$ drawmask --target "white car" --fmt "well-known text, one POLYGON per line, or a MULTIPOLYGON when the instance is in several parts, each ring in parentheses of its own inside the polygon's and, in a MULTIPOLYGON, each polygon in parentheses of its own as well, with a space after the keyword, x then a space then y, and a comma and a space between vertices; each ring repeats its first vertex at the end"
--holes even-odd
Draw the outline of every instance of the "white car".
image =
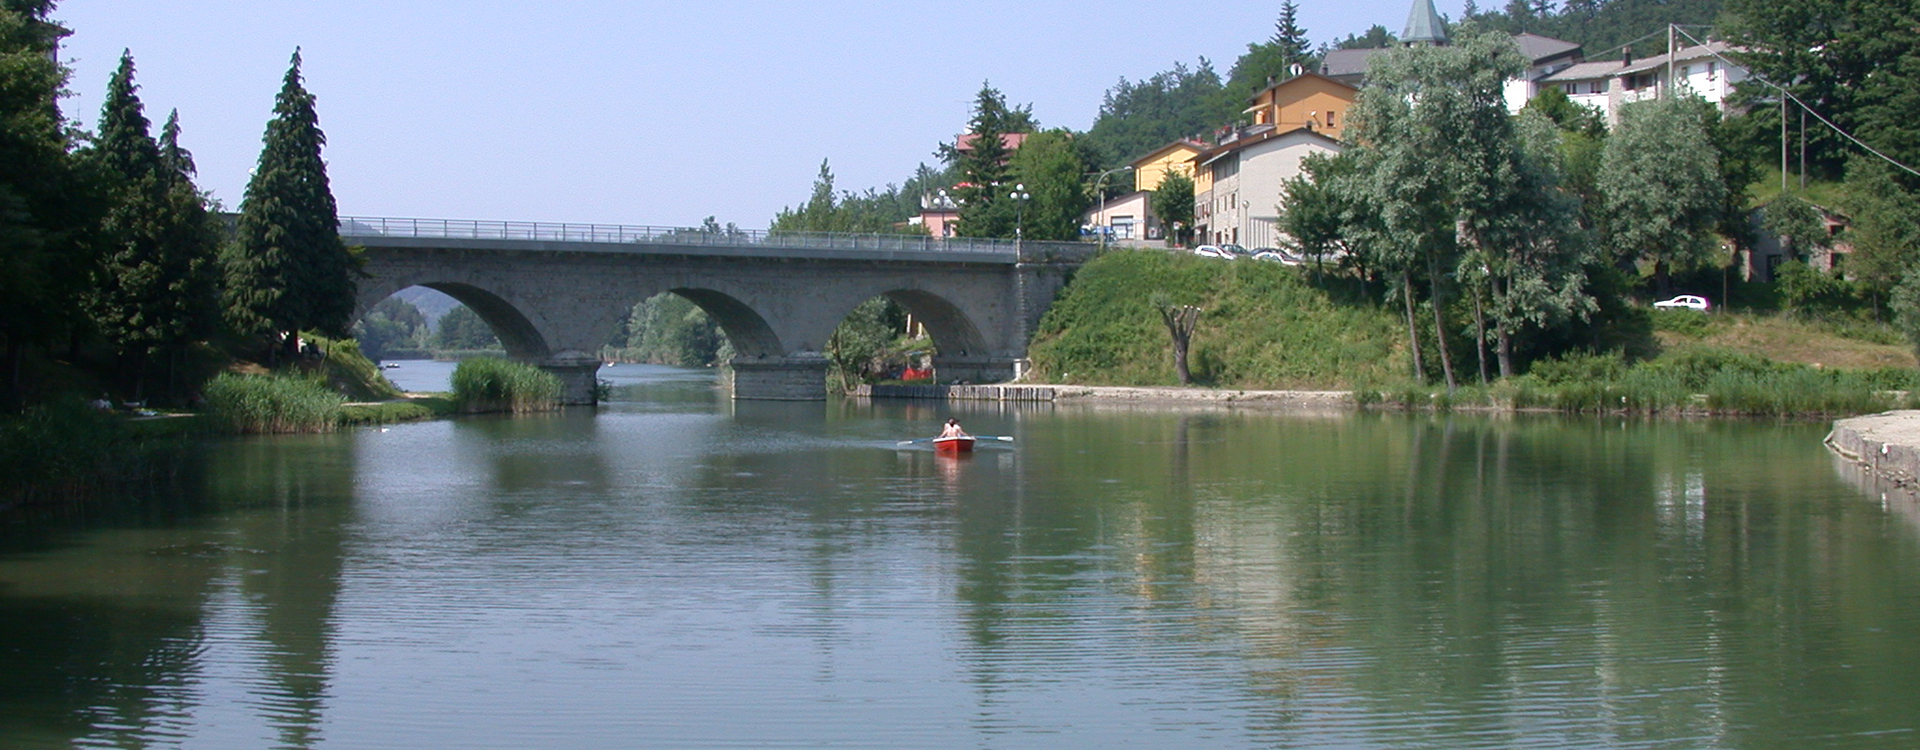
POLYGON ((1231 258, 1233 257, 1217 245, 1201 245, 1194 248, 1193 253, 1198 256, 1212 258, 1231 258))
POLYGON ((1703 297, 1694 295, 1681 295, 1670 299, 1656 302, 1652 306, 1657 309, 1690 309, 1700 311, 1706 311, 1710 309, 1710 302, 1703 297))
POLYGON ((1264 250, 1253 254, 1253 259, 1261 261, 1276 262, 1291 266, 1301 265, 1303 261, 1282 250, 1264 250))

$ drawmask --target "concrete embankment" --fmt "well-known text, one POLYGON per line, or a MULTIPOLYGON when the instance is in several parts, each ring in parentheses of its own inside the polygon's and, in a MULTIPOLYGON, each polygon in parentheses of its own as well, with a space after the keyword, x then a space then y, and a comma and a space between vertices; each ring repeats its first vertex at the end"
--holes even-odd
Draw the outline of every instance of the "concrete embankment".
POLYGON ((918 398, 931 399, 1106 404, 1239 406, 1318 411, 1355 408, 1355 403, 1348 391, 1280 391, 1163 387, 1129 387, 1062 385, 1008 385, 885 385, 859 386, 854 395, 881 398, 918 398))
POLYGON ((1920 479, 1920 411, 1904 410, 1837 420, 1825 441, 1826 445, 1841 458, 1858 465, 1876 477, 1900 487, 1913 488, 1920 479))

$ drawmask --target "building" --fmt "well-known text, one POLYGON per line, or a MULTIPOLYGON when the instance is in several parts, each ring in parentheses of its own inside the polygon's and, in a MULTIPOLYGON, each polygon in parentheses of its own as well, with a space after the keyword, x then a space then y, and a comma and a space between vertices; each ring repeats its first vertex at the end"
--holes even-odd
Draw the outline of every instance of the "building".
POLYGON ((1196 179, 1195 211, 1196 241, 1217 244, 1236 244, 1248 247, 1278 247, 1285 241, 1279 225, 1285 183, 1302 173, 1302 161, 1310 154, 1337 154, 1343 147, 1340 141, 1306 126, 1283 130, 1261 125, 1250 128, 1248 133, 1200 155, 1197 174, 1205 176, 1206 190, 1201 190, 1196 179))
POLYGON ((1562 69, 1539 81, 1544 86, 1558 86, 1573 101, 1600 111, 1610 125, 1618 122, 1620 108, 1628 103, 1657 98, 1669 92, 1685 95, 1696 95, 1723 108, 1727 107, 1735 85, 1750 77, 1747 69, 1727 62, 1727 55, 1734 49, 1722 41, 1677 49, 1672 53, 1634 60, 1630 48, 1620 59, 1582 62, 1562 69))
POLYGON ((1256 94, 1244 113, 1250 115, 1254 126, 1267 125, 1279 131, 1308 128, 1337 140, 1341 138, 1348 114, 1358 94, 1355 86, 1321 74, 1306 72, 1270 86, 1256 94))

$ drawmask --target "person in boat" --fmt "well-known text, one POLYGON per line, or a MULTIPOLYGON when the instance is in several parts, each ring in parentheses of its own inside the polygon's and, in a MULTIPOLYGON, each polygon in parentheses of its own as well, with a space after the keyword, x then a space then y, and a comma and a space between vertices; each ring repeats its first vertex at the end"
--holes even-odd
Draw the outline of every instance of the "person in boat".
POLYGON ((956 419, 950 418, 946 422, 944 427, 939 437, 942 438, 967 437, 967 433, 963 430, 956 419))

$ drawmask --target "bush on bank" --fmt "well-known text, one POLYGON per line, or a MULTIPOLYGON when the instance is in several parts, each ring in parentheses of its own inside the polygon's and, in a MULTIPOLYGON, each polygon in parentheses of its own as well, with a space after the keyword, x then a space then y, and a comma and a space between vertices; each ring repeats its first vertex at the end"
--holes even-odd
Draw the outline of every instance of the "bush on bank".
POLYGON ((317 379, 296 375, 248 375, 222 373, 207 384, 205 392, 208 413, 234 431, 244 433, 322 432, 336 429, 340 424, 345 398, 317 379))
POLYGON ((558 377, 531 365, 495 358, 478 358, 461 361, 451 377, 454 399, 462 411, 471 412, 506 411, 516 413, 552 410, 558 408, 563 385, 558 377))

